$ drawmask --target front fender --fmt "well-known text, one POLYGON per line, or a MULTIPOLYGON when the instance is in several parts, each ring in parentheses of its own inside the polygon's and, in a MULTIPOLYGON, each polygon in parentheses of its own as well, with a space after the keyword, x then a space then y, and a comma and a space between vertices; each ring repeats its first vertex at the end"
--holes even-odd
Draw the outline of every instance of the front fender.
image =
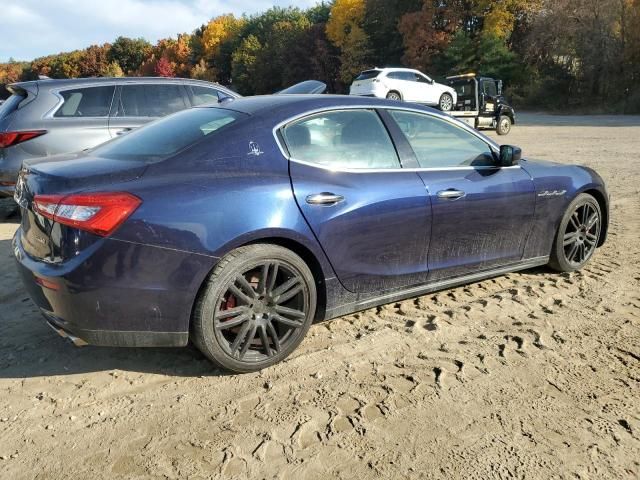
POLYGON ((601 236, 600 245, 604 242, 608 230, 609 212, 608 196, 604 183, 598 174, 592 170, 585 167, 542 161, 535 161, 523 160, 520 165, 532 178, 536 195, 535 211, 530 234, 525 247, 524 258, 529 258, 549 255, 560 222, 569 204, 581 193, 591 193, 599 202, 603 212, 603 232, 601 236))

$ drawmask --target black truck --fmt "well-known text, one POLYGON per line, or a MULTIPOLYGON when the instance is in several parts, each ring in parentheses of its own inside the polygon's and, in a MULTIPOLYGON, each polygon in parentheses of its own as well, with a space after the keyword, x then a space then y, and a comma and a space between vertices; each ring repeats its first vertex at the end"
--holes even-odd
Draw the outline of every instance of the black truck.
POLYGON ((448 113, 476 129, 495 129, 499 135, 507 135, 515 121, 515 111, 506 101, 502 93, 502 81, 487 77, 479 76, 473 73, 447 77, 447 84, 455 89, 457 94, 457 102, 454 110, 448 113))

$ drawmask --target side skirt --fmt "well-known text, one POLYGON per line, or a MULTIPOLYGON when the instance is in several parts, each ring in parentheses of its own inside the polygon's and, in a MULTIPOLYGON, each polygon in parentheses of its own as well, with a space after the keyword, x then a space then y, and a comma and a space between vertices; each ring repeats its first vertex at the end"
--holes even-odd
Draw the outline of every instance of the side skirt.
POLYGON ((459 277, 443 280, 437 282, 411 287, 407 289, 385 293, 379 296, 362 299, 327 310, 325 319, 330 319, 349 314, 370 308, 419 296, 441 290, 479 281, 513 272, 529 269, 548 264, 549 260, 549 256, 544 256, 525 260, 495 269, 483 271, 459 277))

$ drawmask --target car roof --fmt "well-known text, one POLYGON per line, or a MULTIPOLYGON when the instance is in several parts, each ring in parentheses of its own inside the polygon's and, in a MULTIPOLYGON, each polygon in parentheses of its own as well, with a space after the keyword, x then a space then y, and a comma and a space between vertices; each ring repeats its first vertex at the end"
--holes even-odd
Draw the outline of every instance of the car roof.
MULTIPOLYGON (((225 100, 220 103, 215 103, 194 107, 198 108, 213 108, 218 107, 233 110, 251 115, 260 115, 265 114, 276 116, 282 112, 296 114, 308 111, 346 107, 380 108, 387 107, 407 108, 408 104, 374 97, 353 96, 349 95, 307 94, 285 95, 275 94, 273 95, 251 96, 225 100)), ((443 113, 429 107, 411 104, 409 108, 423 110, 429 112, 434 112, 444 116, 443 113)))
POLYGON ((26 89, 31 86, 35 86, 39 89, 56 89, 66 87, 73 87, 96 84, 112 84, 151 83, 178 83, 201 84, 204 86, 213 86, 229 91, 229 89, 218 84, 201 80, 191 79, 176 77, 91 77, 89 78, 59 79, 51 79, 49 78, 10 84, 8 87, 16 87, 26 89))

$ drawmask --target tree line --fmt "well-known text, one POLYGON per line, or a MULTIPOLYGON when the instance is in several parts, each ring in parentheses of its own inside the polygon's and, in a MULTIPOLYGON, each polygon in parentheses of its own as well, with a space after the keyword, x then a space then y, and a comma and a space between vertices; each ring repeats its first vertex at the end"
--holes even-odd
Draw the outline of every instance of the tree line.
POLYGON ((345 93, 359 71, 376 66, 406 66, 419 69, 436 78, 472 71, 502 79, 512 102, 519 106, 550 109, 588 109, 592 111, 640 112, 640 0, 395 0, 333 0, 308 9, 274 7, 262 13, 249 16, 219 15, 192 32, 161 40, 154 45, 141 38, 118 37, 114 42, 38 58, 30 62, 11 61, 0 65, 0 84, 33 79, 41 75, 57 78, 108 76, 142 76, 189 77, 222 83, 245 95, 270 93, 300 81, 313 78, 324 81, 332 92, 345 93))

